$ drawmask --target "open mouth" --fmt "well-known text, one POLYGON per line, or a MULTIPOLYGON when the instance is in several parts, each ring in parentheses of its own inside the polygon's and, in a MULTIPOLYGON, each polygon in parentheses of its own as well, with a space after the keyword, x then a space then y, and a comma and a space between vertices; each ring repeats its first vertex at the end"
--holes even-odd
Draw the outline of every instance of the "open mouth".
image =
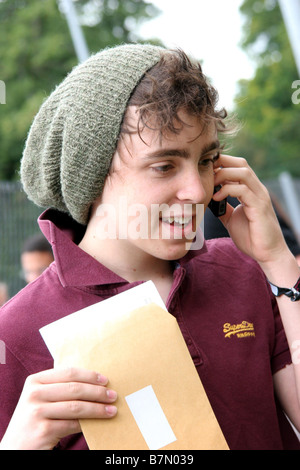
POLYGON ((180 216, 161 216, 162 230, 162 237, 164 238, 188 240, 194 238, 196 229, 196 216, 192 215, 180 216))
POLYGON ((175 227, 184 228, 188 226, 192 221, 193 220, 193 216, 188 216, 184 217, 180 216, 172 216, 170 217, 162 217, 162 222, 170 225, 175 227))

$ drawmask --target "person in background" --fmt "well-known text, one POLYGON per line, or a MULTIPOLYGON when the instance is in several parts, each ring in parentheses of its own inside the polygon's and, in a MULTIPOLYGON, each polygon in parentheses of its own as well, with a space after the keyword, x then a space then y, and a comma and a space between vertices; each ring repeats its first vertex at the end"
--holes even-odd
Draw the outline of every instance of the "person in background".
POLYGON ((53 254, 51 246, 43 234, 37 234, 32 236, 26 240, 22 248, 21 257, 22 275, 26 283, 30 283, 39 277, 47 268, 54 260, 53 254))

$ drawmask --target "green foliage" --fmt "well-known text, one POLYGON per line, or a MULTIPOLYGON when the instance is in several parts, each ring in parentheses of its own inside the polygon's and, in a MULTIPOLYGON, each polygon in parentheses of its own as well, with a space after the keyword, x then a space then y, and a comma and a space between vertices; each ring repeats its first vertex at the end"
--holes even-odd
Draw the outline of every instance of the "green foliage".
MULTIPOLYGON (((0 104, 0 180, 9 180, 18 179, 19 164, 28 131, 31 123, 42 102, 56 86, 77 63, 77 60, 66 20, 59 7, 59 1, 53 0, 0 0, 0 80, 4 81, 6 86, 6 104, 0 104)), ((105 47, 139 40, 133 31, 140 22, 156 15, 158 11, 150 4, 142 0, 76 0, 75 3, 90 53, 95 52, 105 47)))
POLYGON ((234 154, 245 156, 261 178, 270 178, 275 177, 282 171, 288 170, 293 176, 300 177, 300 157, 299 153, 300 143, 300 104, 293 104, 292 99, 293 90, 291 85, 298 77, 293 55, 279 7, 275 0, 245 0, 240 9, 245 16, 244 35, 242 45, 256 63, 257 67, 255 75, 252 80, 242 80, 239 85, 239 92, 235 101, 235 112, 244 126, 235 140, 233 150, 234 154))

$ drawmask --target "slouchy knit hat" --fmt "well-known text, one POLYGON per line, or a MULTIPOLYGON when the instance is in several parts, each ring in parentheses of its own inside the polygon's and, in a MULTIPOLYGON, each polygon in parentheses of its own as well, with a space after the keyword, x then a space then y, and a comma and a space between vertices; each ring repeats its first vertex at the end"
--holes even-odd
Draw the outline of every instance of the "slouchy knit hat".
POLYGON ((92 56, 84 62, 76 66, 64 80, 44 102, 34 120, 28 135, 21 163, 21 181, 29 199, 40 207, 51 207, 70 214, 76 221, 84 225, 88 222, 89 210, 93 202, 101 195, 105 179, 108 173, 112 157, 116 148, 124 113, 131 94, 145 73, 159 61, 163 48, 154 45, 131 44, 106 49, 92 56))

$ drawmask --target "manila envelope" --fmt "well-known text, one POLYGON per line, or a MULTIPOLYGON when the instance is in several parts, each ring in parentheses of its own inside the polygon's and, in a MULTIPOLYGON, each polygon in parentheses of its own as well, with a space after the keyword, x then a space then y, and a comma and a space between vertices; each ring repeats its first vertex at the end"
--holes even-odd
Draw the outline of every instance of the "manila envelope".
MULTIPOLYGON (((66 337, 57 342, 52 348, 55 364, 82 367, 100 372, 109 378, 109 387, 117 391, 118 397, 116 404, 119 413, 112 419, 93 419, 81 420, 81 427, 90 450, 228 450, 227 444, 212 409, 175 318, 166 311, 161 304, 151 302, 131 310, 126 310, 122 313, 114 311, 109 315, 101 314, 101 304, 109 301, 104 301, 55 322, 56 332, 61 324, 66 337), (87 314, 89 308, 100 309, 93 322, 89 322, 87 314), (77 316, 77 328, 67 327, 73 315, 77 316), (83 312, 84 322, 79 329, 78 315, 83 312)), ((50 343, 45 326, 41 331, 46 343, 50 343)), ((134 295, 141 286, 130 289, 130 295, 134 295)), ((114 302, 118 296, 125 299, 124 293, 114 297, 114 302)))

